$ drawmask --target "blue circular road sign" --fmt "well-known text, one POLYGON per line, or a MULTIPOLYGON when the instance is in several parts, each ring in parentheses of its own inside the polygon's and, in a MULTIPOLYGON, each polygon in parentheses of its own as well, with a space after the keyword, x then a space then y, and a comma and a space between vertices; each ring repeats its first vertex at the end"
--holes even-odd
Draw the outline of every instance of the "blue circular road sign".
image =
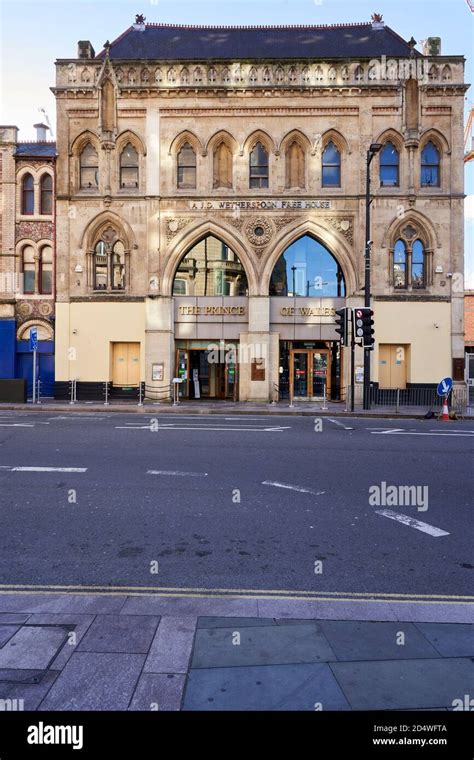
POLYGON ((453 384, 453 380, 450 376, 446 378, 442 379, 438 385, 437 390, 437 395, 442 396, 449 395, 452 389, 453 384))

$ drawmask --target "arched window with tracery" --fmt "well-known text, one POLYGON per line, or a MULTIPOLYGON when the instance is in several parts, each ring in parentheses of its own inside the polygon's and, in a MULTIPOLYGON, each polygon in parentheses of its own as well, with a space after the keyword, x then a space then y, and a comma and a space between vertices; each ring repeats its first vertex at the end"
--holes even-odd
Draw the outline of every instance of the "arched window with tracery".
POLYGON ((112 227, 107 227, 102 233, 99 239, 95 244, 92 255, 92 286, 95 291, 122 291, 126 289, 127 281, 126 283, 127 252, 124 242, 112 227))
POLYGON ((427 246, 424 241, 422 232, 418 229, 416 223, 409 223, 400 230, 391 251, 392 259, 392 286, 398 290, 414 290, 423 289, 431 285, 432 275, 431 270, 432 266, 431 257, 432 252, 427 246))

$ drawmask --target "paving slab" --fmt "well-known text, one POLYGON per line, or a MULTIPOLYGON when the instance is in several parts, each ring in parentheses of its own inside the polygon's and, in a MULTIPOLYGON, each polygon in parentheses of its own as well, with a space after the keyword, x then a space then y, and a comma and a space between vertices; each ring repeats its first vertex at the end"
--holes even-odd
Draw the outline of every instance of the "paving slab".
POLYGON ((431 643, 436 650, 444 657, 474 657, 474 624, 468 624, 425 623, 417 623, 416 626, 421 632, 431 643))
POLYGON ((0 651, 0 668, 37 669, 46 669, 67 638, 67 633, 65 629, 55 626, 48 627, 32 626, 23 626, 3 647, 0 651))
POLYGON ((42 675, 41 680, 37 683, 22 683, 4 682, 0 683, 0 712, 7 711, 32 711, 36 710, 41 702, 49 691, 58 676, 57 672, 48 671, 42 675))
POLYGON ((198 618, 197 627, 198 629, 205 628, 232 628, 236 626, 243 627, 252 627, 277 625, 279 621, 271 618, 245 617, 230 617, 226 618, 221 616, 204 616, 198 618))
POLYGON ((435 602, 431 603, 421 602, 401 602, 403 603, 392 602, 390 605, 397 620, 414 622, 474 623, 474 603, 451 603, 435 602))
POLYGON ((54 594, 42 593, 30 594, 26 593, 10 592, 12 593, 0 593, 0 611, 11 612, 41 613, 45 612, 56 613, 65 612, 85 614, 106 613, 119 613, 127 599, 126 595, 87 594, 63 593, 54 594))
POLYGON ((339 661, 372 660, 388 660, 418 658, 436 658, 439 653, 413 624, 398 622, 336 621, 321 621, 320 626, 339 661))
POLYGON ((189 664, 197 621, 188 617, 170 617, 162 617, 145 663, 144 672, 172 674, 177 673, 186 674, 189 664))
POLYGON ((122 614, 150 614, 163 616, 196 617, 203 615, 231 617, 240 616, 259 616, 257 599, 208 597, 204 598, 196 597, 129 596, 122 610, 122 614))
POLYGON ((29 618, 29 614, 13 613, 0 613, 0 625, 11 624, 22 624, 26 622, 29 618))
POLYGON ((128 710, 135 711, 148 711, 152 710, 165 711, 179 711, 181 706, 186 677, 184 674, 162 674, 144 673, 140 678, 128 710))
POLYGON ((21 626, 19 625, 10 625, 0 624, 0 648, 17 632, 21 626))
POLYGON ((94 615, 86 614, 52 613, 34 613, 29 618, 29 623, 37 625, 62 625, 69 628, 68 636, 65 644, 53 661, 50 666, 50 670, 58 670, 62 669, 73 653, 94 619, 94 615), (74 637, 70 636, 73 632, 74 637))
POLYGON ((259 599, 258 604, 259 616, 266 618, 274 618, 283 619, 287 618, 316 619, 367 620, 388 621, 397 619, 395 614, 388 602, 364 601, 332 601, 281 599, 259 599))
POLYGON ((275 711, 288 710, 316 710, 315 705, 321 705, 323 710, 346 710, 350 707, 328 665, 320 663, 312 664, 219 668, 192 670, 189 675, 186 688, 183 709, 208 711, 225 710, 248 710, 252 711, 271 710, 275 711))
POLYGON ((317 623, 308 622, 300 625, 282 626, 241 627, 218 629, 199 629, 196 634, 191 668, 203 668, 260 665, 290 664, 324 662, 337 659, 317 623))
POLYGON ((147 653, 154 637, 160 618, 155 616, 126 615, 97 615, 83 638, 77 647, 78 651, 102 652, 147 653))
POLYGON ((461 698, 466 694, 474 694, 474 662, 467 658, 439 658, 430 659, 366 662, 330 663, 331 669, 353 710, 382 710, 451 707, 454 699, 461 698))
POLYGON ((143 667, 145 656, 140 654, 123 654, 75 652, 60 674, 46 697, 40 704, 39 710, 90 710, 95 711, 118 710, 127 710, 129 704, 143 667))

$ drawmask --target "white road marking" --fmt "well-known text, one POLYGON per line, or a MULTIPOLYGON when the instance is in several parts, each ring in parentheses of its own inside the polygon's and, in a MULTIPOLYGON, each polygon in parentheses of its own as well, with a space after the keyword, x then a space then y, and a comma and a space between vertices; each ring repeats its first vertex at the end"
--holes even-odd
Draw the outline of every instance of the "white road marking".
POLYGON ((87 468, 58 467, 36 467, 23 466, 19 467, 15 467, 11 468, 11 471, 20 472, 58 472, 79 473, 83 473, 87 471, 87 468))
MULTIPOLYGON (((171 423, 163 424, 158 424, 158 430, 162 431, 183 430, 191 430, 202 431, 206 430, 213 431, 223 431, 246 432, 282 432, 290 427, 273 427, 269 428, 257 427, 251 428, 235 427, 237 428, 230 427, 190 426, 192 427, 178 426, 171 423)), ((150 425, 149 425, 135 427, 127 426, 115 426, 115 429, 133 430, 136 429, 146 429, 150 430, 150 425)))
POLYGON ((353 430, 354 428, 347 426, 339 421, 328 417, 327 419, 336 425, 337 425, 347 430, 353 430))
POLYGON ((155 475, 175 476, 206 477, 208 473, 184 472, 176 471, 164 471, 148 470, 146 474, 155 475))
POLYGON ((450 533, 431 525, 414 519, 409 516, 386 509, 381 510, 376 510, 377 514, 384 516, 397 521, 433 536, 436 537, 449 535, 450 533))
POLYGON ((325 493, 324 491, 315 491, 311 489, 307 489, 302 487, 270 481, 263 481, 262 484, 296 491, 299 492, 306 493, 314 495, 321 495, 325 493))
MULTIPOLYGON (((437 436, 460 437, 469 437, 473 438, 474 436, 472 433, 450 432, 414 432, 394 430, 395 431, 385 431, 390 432, 395 436, 407 435, 418 436, 431 436, 435 437, 437 436)), ((372 431, 372 434, 383 434, 380 432, 376 431, 372 431)))
POLYGON ((27 423, 0 423, 0 427, 34 427, 34 423, 29 424, 27 423))

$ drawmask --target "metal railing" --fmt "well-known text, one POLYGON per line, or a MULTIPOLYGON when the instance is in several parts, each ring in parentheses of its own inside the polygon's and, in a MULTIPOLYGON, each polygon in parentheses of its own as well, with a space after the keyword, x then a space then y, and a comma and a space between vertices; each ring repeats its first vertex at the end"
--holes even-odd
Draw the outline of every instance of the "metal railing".
MULTIPOLYGON (((398 413, 401 407, 417 407, 425 409, 427 413, 431 412, 436 415, 441 413, 443 404, 443 397, 438 395, 436 387, 428 386, 409 387, 402 389, 381 389, 372 385, 370 399, 371 406, 380 406, 392 408, 398 413)), ((468 386, 459 385, 454 387, 448 397, 448 407, 459 416, 465 416, 468 405, 468 386)))

